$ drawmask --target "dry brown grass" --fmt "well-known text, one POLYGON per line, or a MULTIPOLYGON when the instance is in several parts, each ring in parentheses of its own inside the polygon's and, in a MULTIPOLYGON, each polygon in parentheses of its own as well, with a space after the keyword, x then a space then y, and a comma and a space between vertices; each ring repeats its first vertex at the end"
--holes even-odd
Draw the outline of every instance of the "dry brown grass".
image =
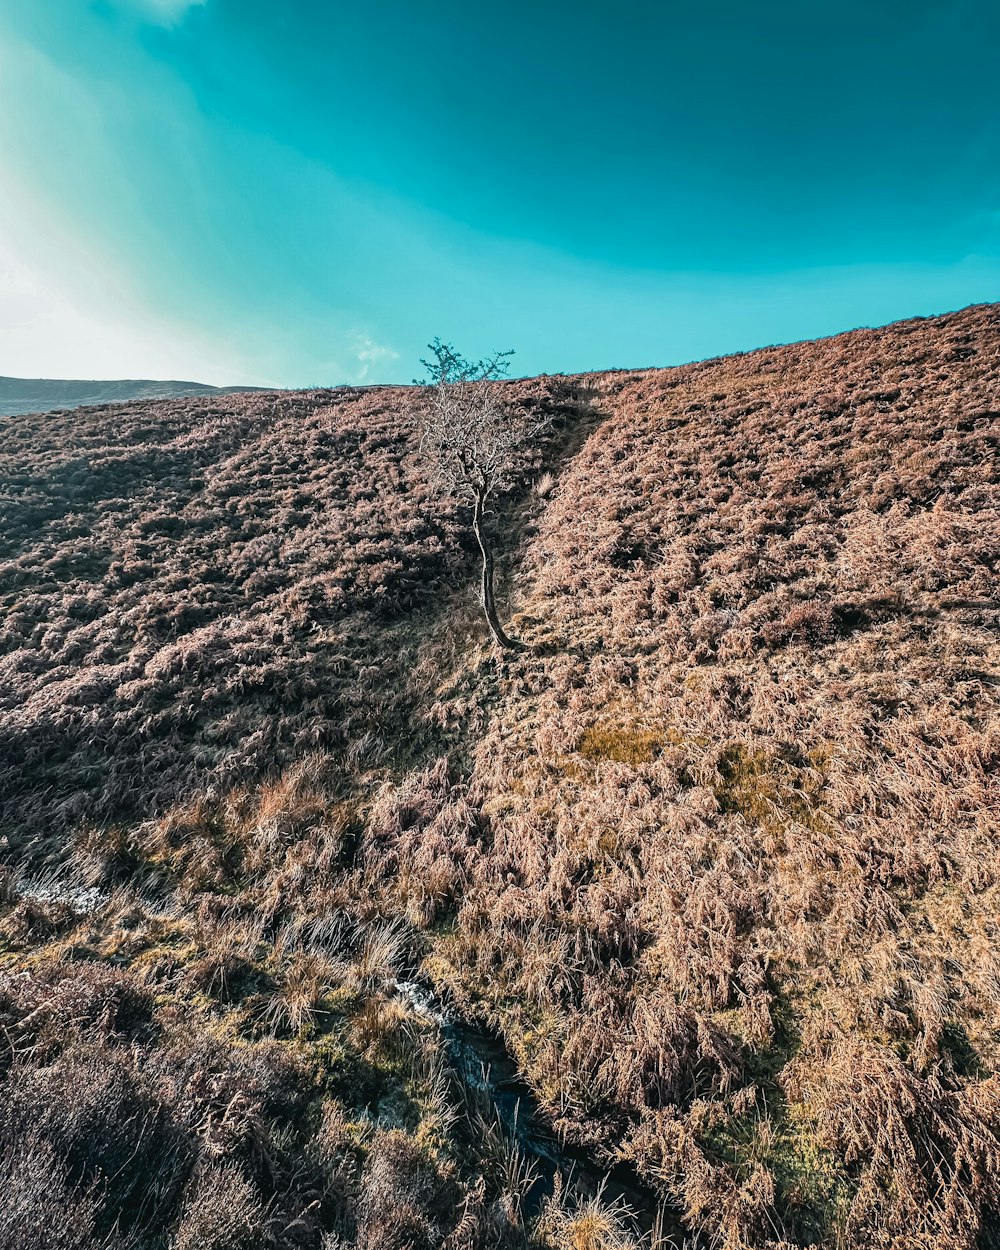
POLYGON ((489 818, 490 855, 476 862, 454 934, 439 945, 437 972, 473 1010, 490 1012, 566 1133, 618 1147, 698 1226, 732 1247, 783 1241, 869 1247, 913 1235, 939 1247, 980 1244, 995 1226, 995 1121, 985 1092, 997 1069, 1000 1007, 991 955, 997 881, 997 580, 1000 546, 995 308, 977 311, 661 373, 596 379, 607 418, 566 470, 523 560, 522 609, 539 650, 508 669, 476 760, 471 794, 489 818), (864 1047, 865 1064, 833 1064, 843 1045, 864 1047), (881 1084, 892 1104, 862 1109, 881 1084), (836 1116, 855 1104, 849 1132, 836 1116))
POLYGON ((731 1250, 820 1245, 835 1250, 980 1250, 1000 1240, 1000 1038, 997 568, 1000 564, 1000 315, 984 309, 671 370, 513 384, 518 400, 553 406, 568 419, 503 515, 517 631, 533 648, 499 660, 481 645, 461 516, 421 478, 408 391, 233 398, 226 409, 185 401, 8 422, 0 432, 4 564, 0 573, 0 830, 13 871, 0 884, 0 1073, 12 1111, 2 1123, 0 1166, 22 1152, 26 1221, 47 1220, 46 1187, 67 1209, 67 1250, 131 1232, 151 1246, 252 1235, 273 1247, 619 1247, 638 1237, 619 1208, 572 1193, 534 1210, 517 1178, 523 1159, 461 1108, 443 1037, 395 997, 395 981, 422 974, 459 1010, 499 1031, 558 1135, 604 1165, 622 1159, 693 1238, 731 1250), (19 892, 44 861, 67 883, 102 891, 94 908, 19 892), (97 1181, 115 1126, 137 1154, 108 1192, 97 1181), (211 1175, 231 1192, 232 1227, 206 1196, 211 1175), (169 1166, 141 1164, 155 1146, 169 1166))

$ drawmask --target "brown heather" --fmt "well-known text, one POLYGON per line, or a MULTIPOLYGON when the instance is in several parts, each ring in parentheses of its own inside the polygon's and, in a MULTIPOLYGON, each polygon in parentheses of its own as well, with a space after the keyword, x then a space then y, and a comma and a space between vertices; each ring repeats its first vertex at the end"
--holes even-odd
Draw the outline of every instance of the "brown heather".
POLYGON ((0 827, 6 842, 0 894, 0 1250, 49 1247, 605 1250, 687 1244, 731 1250, 986 1250, 1000 1243, 1000 837, 997 574, 1000 563, 1000 306, 673 369, 508 383, 508 395, 558 418, 519 489, 499 504, 500 592, 525 653, 495 655, 474 601, 476 563, 462 506, 434 497, 417 453, 416 394, 404 388, 144 403, 8 421, 0 430, 0 827), (630 1173, 662 1212, 644 1232, 621 1200, 560 1175, 540 1194, 534 1163, 457 1070, 446 1032, 397 986, 416 979, 504 1043, 568 1154, 630 1173))

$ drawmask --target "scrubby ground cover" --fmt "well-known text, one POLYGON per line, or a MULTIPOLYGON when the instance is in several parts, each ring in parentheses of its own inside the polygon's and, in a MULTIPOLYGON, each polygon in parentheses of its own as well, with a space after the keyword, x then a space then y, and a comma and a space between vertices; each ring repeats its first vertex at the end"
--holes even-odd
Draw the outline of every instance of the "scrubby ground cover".
POLYGON ((677 1227, 706 1245, 982 1249, 1000 1241, 1000 1042, 997 566, 1000 561, 1000 310, 989 307, 676 369, 510 384, 516 402, 552 406, 560 421, 529 473, 540 487, 504 504, 505 567, 527 653, 494 657, 471 599, 476 564, 460 508, 432 496, 418 453, 410 389, 147 404, 11 422, 0 433, 0 832, 7 838, 0 999, 6 1104, 0 1120, 0 1246, 234 1247, 626 1246, 640 1236, 623 1211, 568 1184, 541 1198, 516 1139, 456 1073, 438 1024, 396 988, 414 978, 504 1039, 556 1134, 606 1168, 625 1160, 665 1211, 659 1232, 677 1227))

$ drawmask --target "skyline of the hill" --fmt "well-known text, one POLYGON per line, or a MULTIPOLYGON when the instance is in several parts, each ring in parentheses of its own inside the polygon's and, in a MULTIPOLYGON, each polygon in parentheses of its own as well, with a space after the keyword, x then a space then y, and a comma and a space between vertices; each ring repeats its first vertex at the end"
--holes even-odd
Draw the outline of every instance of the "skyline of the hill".
POLYGON ((190 380, 164 379, 78 379, 24 378, 0 376, 0 417, 49 412, 94 405, 190 396, 222 396, 238 388, 216 387, 190 380))
MULTIPOLYGON (((88 406, 126 403, 135 401, 237 394, 243 392, 265 391, 293 393, 318 390, 395 388, 408 385, 377 378, 360 383, 339 383, 331 387, 303 384, 280 387, 261 387, 233 385, 214 385, 194 380, 102 378, 73 379, 55 378, 26 378, 0 375, 0 416, 42 414, 88 406)), ((533 375, 512 370, 508 375, 513 381, 530 381, 538 378, 594 375, 611 372, 633 373, 707 364, 732 357, 749 355, 768 350, 816 344, 854 333, 886 331, 897 325, 936 320, 1000 308, 1000 302, 987 301, 957 309, 940 310, 935 313, 902 318, 879 325, 846 326, 821 336, 786 341, 760 342, 733 352, 681 361, 665 366, 654 363, 586 371, 575 375, 544 369, 533 375)))

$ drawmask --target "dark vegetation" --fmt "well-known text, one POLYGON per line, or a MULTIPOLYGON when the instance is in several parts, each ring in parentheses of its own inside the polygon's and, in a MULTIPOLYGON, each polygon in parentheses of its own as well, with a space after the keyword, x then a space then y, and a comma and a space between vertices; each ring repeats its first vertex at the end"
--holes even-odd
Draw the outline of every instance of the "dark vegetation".
POLYGON ((677 369, 507 383, 511 400, 552 417, 552 432, 503 505, 498 571, 526 651, 495 652, 475 601, 477 562, 463 505, 435 499, 420 459, 413 391, 389 389, 142 404, 11 422, 0 430, 0 872, 0 1250, 521 1247, 609 1250, 682 1230, 702 1246, 986 1250, 1000 1239, 1000 1040, 997 566, 1000 562, 1000 310, 987 308, 677 369), (563 1177, 545 1193, 518 1142, 453 1062, 439 1020, 406 987, 414 983, 504 1042, 556 1136, 603 1167, 628 1166, 665 1212, 644 1234, 622 1206, 563 1177))

